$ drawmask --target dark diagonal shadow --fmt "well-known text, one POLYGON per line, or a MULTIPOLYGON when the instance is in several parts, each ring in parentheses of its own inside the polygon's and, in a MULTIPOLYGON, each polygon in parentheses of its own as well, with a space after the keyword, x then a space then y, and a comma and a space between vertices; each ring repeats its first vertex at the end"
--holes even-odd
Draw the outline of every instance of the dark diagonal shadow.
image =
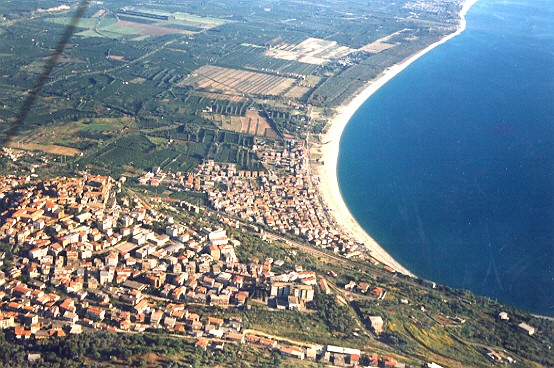
POLYGON ((36 83, 32 89, 28 91, 27 97, 20 109, 14 121, 3 135, 0 142, 0 146, 5 146, 12 142, 13 139, 23 125, 37 98, 48 79, 58 60, 62 54, 67 44, 74 33, 78 23, 83 16, 89 4, 90 0, 82 0, 72 18, 70 23, 65 29, 62 37, 59 41, 52 55, 48 58, 47 62, 36 83))

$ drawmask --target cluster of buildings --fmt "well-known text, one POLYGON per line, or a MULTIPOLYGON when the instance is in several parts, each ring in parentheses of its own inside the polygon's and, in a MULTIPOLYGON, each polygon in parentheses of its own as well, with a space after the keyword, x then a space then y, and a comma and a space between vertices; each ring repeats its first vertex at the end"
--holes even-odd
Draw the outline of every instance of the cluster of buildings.
POLYGON ((121 194, 120 184, 107 176, 88 176, 77 178, 58 178, 42 181, 32 181, 30 177, 0 176, 0 239, 15 256, 1 259, 6 272, 0 272, 0 327, 13 329, 17 338, 43 337, 81 332, 82 328, 105 328, 140 331, 149 328, 164 328, 198 337, 207 336, 236 340, 242 324, 240 320, 216 321, 189 312, 184 305, 243 306, 260 281, 281 286, 271 287, 279 292, 273 296, 288 309, 304 309, 306 303, 314 299, 315 272, 297 270, 277 275, 271 270, 274 263, 282 267, 283 261, 248 259, 241 263, 234 250, 241 243, 228 237, 224 228, 192 228, 145 206, 138 199, 121 194))
POLYGON ((276 274, 271 268, 284 266, 281 260, 251 258, 243 262, 236 257, 235 248, 241 243, 228 237, 224 228, 191 228, 146 206, 137 199, 120 194, 120 184, 107 176, 89 176, 77 178, 58 178, 35 182, 30 177, 0 176, 0 238, 16 256, 10 257, 0 253, 0 262, 7 272, 0 272, 0 328, 7 329, 18 339, 60 337, 79 333, 87 329, 102 329, 118 331, 143 331, 149 329, 162 329, 196 338, 196 346, 205 349, 222 349, 225 343, 248 344, 277 351, 284 356, 300 359, 310 359, 341 366, 357 367, 362 353, 358 350, 333 346, 308 348, 281 344, 277 341, 254 333, 244 334, 242 317, 220 318, 213 314, 199 315, 191 310, 190 305, 243 306, 259 282, 269 286, 268 304, 280 309, 303 310, 314 298, 316 284, 323 285, 316 273, 295 265, 293 270, 276 274))
POLYGON ((159 166, 157 166, 152 168, 152 171, 149 171, 142 175, 138 178, 138 182, 143 185, 159 186, 161 182, 165 179, 166 175, 167 174, 163 172, 159 166))
POLYGON ((296 236, 318 247, 326 248, 349 257, 360 255, 359 245, 351 239, 348 239, 334 227, 323 206, 310 175, 309 158, 305 141, 287 141, 284 146, 267 143, 255 145, 254 149, 267 171, 238 170, 234 164, 223 164, 208 160, 198 167, 197 172, 181 176, 182 180, 172 181, 173 187, 206 192, 210 203, 215 209, 249 222, 266 226, 276 232, 296 236))
MULTIPOLYGON (((238 343, 256 346, 278 352, 283 356, 289 357, 294 359, 315 361, 336 367, 361 367, 361 361, 364 353, 358 349, 348 348, 334 345, 303 347, 286 344, 277 341, 266 337, 249 334, 245 336, 240 340, 236 340, 238 343)), ((405 364, 399 362, 391 356, 381 356, 374 353, 369 355, 365 355, 363 360, 370 365, 363 364, 364 367, 404 368, 405 364)), ((225 341, 211 341, 206 338, 198 338, 195 345, 205 350, 220 350, 224 348, 225 341)))
POLYGON ((14 150, 8 147, 2 147, 0 153, 0 157, 6 156, 9 160, 16 162, 23 154, 23 152, 24 151, 14 150))

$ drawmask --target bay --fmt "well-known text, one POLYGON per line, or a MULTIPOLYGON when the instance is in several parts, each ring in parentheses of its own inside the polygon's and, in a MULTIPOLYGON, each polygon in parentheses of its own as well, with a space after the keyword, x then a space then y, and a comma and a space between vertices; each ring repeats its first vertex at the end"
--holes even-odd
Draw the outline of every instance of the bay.
POLYGON ((519 1, 479 0, 467 14, 467 29, 460 35, 434 49, 416 61, 367 100, 351 119, 342 135, 337 171, 341 193, 347 206, 361 226, 397 260, 417 275, 449 286, 468 289, 536 313, 554 316, 554 27, 554 4, 546 0, 519 1))

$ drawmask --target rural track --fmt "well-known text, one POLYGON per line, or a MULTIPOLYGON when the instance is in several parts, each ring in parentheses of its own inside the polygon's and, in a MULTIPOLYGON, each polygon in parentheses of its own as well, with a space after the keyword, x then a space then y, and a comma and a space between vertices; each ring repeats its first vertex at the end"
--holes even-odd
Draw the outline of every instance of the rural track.
POLYGON ((270 334, 267 333, 262 331, 251 329, 245 329, 243 331, 245 335, 252 335, 259 336, 272 339, 278 341, 284 341, 293 344, 306 347, 310 347, 315 346, 322 347, 321 345, 302 341, 290 339, 288 338, 270 334))

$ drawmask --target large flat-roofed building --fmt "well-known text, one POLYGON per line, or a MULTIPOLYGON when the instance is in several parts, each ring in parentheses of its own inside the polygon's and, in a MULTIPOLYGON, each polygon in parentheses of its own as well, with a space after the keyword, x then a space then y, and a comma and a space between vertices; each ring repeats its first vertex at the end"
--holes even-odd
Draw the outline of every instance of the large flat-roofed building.
POLYGON ((339 354, 352 355, 352 354, 360 356, 361 352, 359 349, 357 349, 342 347, 330 345, 327 345, 326 350, 326 352, 329 352, 335 354, 339 354))
POLYGON ((530 335, 533 335, 535 332, 535 328, 525 323, 520 323, 518 326, 520 329, 524 331, 530 335))

